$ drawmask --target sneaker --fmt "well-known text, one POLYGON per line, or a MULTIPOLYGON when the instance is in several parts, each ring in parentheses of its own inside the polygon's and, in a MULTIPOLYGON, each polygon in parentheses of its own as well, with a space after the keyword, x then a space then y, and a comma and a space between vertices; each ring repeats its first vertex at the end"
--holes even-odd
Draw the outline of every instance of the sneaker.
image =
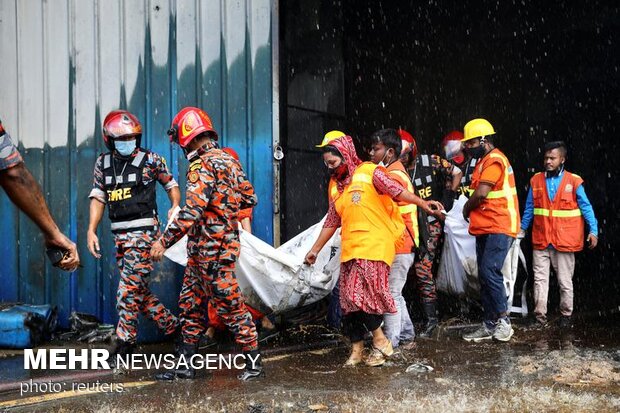
POLYGON ((494 331, 492 338, 498 341, 505 342, 509 342, 514 333, 514 331, 510 323, 506 319, 502 318, 498 322, 494 331))
POLYGON ((471 333, 463 335, 462 337, 465 341, 477 343, 487 340, 491 340, 493 337, 493 331, 488 328, 484 322, 478 329, 471 333))

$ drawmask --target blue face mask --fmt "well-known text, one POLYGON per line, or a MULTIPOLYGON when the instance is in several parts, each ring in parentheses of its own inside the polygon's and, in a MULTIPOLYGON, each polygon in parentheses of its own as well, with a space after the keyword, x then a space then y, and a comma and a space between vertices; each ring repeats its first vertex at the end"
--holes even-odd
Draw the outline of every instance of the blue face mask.
POLYGON ((136 141, 134 138, 133 140, 125 141, 115 141, 114 144, 116 151, 122 156, 128 156, 133 153, 133 152, 136 148, 136 141))

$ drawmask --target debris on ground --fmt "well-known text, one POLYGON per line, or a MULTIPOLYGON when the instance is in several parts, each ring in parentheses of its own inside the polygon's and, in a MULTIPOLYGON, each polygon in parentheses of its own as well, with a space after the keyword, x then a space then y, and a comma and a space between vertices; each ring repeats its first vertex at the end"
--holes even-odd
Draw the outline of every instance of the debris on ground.
POLYGON ((608 352, 590 350, 581 352, 570 350, 553 350, 542 358, 533 356, 519 356, 516 363, 519 371, 524 374, 543 374, 551 377, 554 382, 574 386, 620 384, 620 363, 613 358, 608 352))

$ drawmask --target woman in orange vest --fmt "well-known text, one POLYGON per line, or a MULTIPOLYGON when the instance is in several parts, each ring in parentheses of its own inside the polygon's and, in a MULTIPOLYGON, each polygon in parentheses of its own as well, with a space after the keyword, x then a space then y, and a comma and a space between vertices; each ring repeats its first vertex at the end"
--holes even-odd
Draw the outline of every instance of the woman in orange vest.
POLYGON ((564 328, 570 327, 573 308, 573 284, 572 280, 575 264, 574 253, 583 249, 584 241, 584 217, 589 226, 588 242, 590 250, 597 245, 598 225, 593 209, 583 187, 582 177, 564 170, 564 164, 566 156, 566 145, 561 140, 545 144, 544 162, 545 172, 536 173, 531 179, 519 237, 523 238, 533 219, 532 239, 533 255, 535 317, 540 326, 545 326, 547 321, 547 304, 549 284, 550 266, 554 268, 560 288, 560 307, 561 317, 558 324, 564 328))
POLYGON ((342 242, 340 280, 340 301, 344 316, 344 327, 352 343, 352 352, 344 366, 354 366, 363 362, 364 334, 371 331, 373 338, 373 350, 365 361, 368 366, 381 366, 393 352, 392 344, 385 336, 381 328, 384 313, 396 313, 396 307, 388 286, 388 277, 398 244, 406 230, 398 208, 394 200, 416 204, 433 214, 433 209, 442 209, 441 204, 433 201, 425 202, 389 178, 385 169, 370 162, 361 162, 356 153, 352 138, 341 133, 337 135, 328 133, 319 147, 323 148, 323 159, 331 175, 329 187, 329 210, 322 230, 317 240, 306 256, 304 262, 310 265, 314 263, 319 252, 340 226, 342 242))

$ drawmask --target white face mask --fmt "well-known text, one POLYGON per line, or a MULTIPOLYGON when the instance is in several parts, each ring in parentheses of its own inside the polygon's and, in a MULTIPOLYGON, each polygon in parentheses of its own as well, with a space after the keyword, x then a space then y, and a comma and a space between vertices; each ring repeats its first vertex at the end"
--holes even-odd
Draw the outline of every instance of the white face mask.
POLYGON ((392 162, 390 157, 390 162, 385 163, 385 159, 388 155, 388 153, 387 150, 383 158, 378 164, 378 165, 384 167, 388 167, 392 162))

